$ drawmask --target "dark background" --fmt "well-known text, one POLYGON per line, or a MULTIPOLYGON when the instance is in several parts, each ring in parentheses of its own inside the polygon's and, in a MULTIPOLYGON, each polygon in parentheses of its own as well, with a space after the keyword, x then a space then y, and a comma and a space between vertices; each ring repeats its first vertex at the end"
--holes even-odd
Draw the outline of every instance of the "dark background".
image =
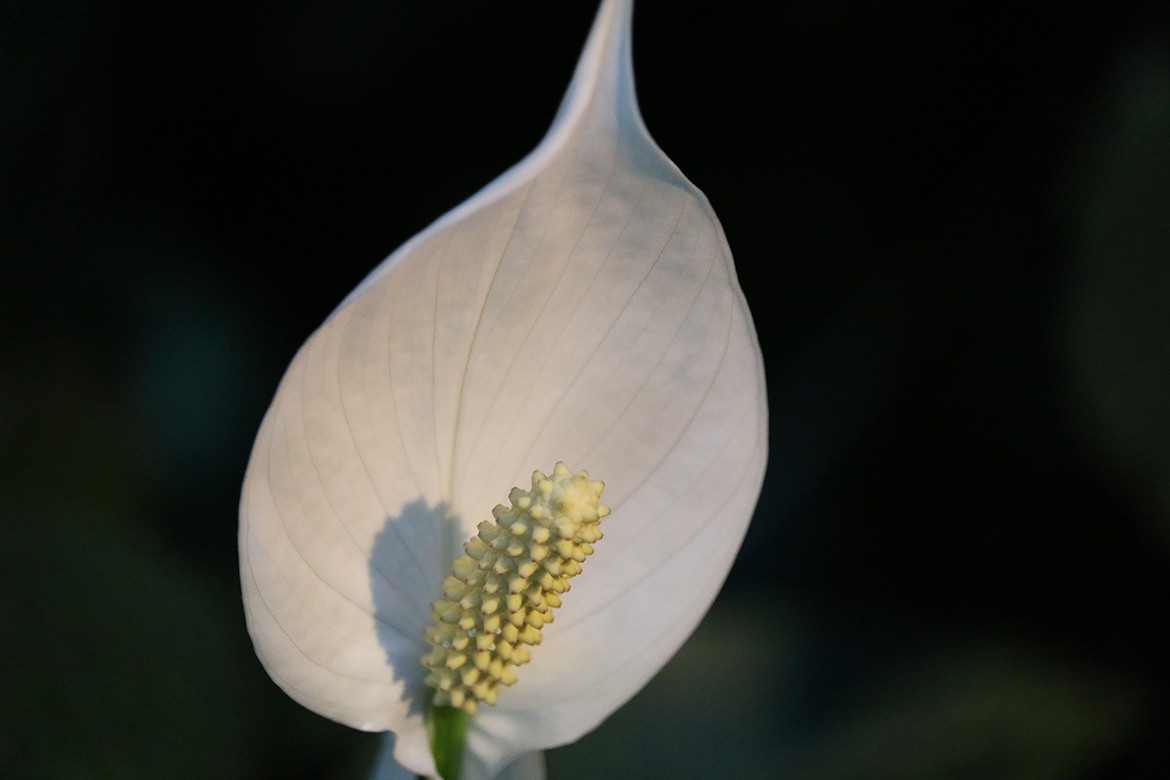
MULTIPOLYGON (((1162 3, 698 2, 639 0, 634 34, 640 96, 650 131, 721 214, 759 330, 770 380, 772 459, 758 514, 724 593, 694 639, 640 696, 578 745, 549 753, 551 778, 1146 778, 1170 773, 1170 647, 1161 635, 1170 587, 1170 8, 1162 3)), ((239 605, 235 545, 237 493, 253 435, 284 367, 304 338, 384 255, 528 152, 551 120, 595 7, 580 0, 350 0, 0 3, 0 775, 21 778, 363 778, 377 741, 301 710, 270 683, 252 654, 239 605)))

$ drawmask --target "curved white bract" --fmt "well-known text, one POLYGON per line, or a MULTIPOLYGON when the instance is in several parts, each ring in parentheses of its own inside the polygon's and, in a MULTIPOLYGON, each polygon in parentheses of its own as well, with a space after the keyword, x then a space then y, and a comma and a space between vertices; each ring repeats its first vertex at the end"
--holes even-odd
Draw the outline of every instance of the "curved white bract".
POLYGON ((397 762, 418 774, 434 774, 422 720, 428 609, 462 544, 512 488, 560 460, 606 482, 604 535, 515 684, 471 720, 463 780, 488 779, 522 753, 569 742, 587 732, 636 692, 673 654, 701 619, 727 573, 755 506, 766 458, 766 405, 760 349, 721 228, 706 199, 656 147, 642 124, 634 98, 629 43, 631 0, 605 0, 557 120, 541 145, 524 161, 395 252, 346 299, 296 355, 261 426, 247 472, 241 506, 240 551, 245 609, 257 653, 274 680, 304 706, 356 728, 394 731, 397 762))

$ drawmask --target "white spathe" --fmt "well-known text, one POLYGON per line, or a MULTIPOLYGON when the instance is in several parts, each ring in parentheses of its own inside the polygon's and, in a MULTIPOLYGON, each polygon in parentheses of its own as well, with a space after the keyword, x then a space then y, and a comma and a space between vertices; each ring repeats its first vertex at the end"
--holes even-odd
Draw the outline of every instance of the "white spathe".
POLYGON ((240 552, 245 611, 256 651, 274 681, 305 707, 356 728, 395 732, 394 759, 415 774, 434 775, 422 718, 428 607, 465 540, 512 488, 559 460, 608 483, 602 500, 614 511, 602 524, 604 535, 515 684, 472 719, 462 780, 487 780, 522 754, 577 740, 633 695, 678 649, 711 604, 736 554, 757 499, 766 460, 766 402, 761 352, 725 239, 709 203, 649 138, 634 98, 629 41, 632 0, 605 0, 550 134, 525 160, 392 254, 331 315, 294 358, 262 423, 247 471, 241 503, 240 552))

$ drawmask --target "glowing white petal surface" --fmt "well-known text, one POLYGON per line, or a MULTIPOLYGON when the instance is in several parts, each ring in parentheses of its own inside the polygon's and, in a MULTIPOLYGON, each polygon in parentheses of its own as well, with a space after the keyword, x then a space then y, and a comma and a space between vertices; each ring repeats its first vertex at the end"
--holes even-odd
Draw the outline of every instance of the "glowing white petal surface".
POLYGON ((305 707, 357 728, 395 732, 395 759, 414 773, 434 773, 422 721, 428 605, 465 541, 514 485, 526 485, 532 472, 562 461, 607 482, 605 535, 516 684, 472 719, 463 780, 488 779, 521 754, 576 740, 629 698, 670 658, 700 620, 727 574, 755 505, 766 459, 766 407, 760 350, 722 231, 706 199, 649 139, 635 104, 629 50, 631 0, 605 0, 557 119, 543 143, 524 161, 394 253, 347 298, 296 355, 262 424, 247 472, 241 506, 240 550, 245 609, 257 653, 274 680, 305 707))

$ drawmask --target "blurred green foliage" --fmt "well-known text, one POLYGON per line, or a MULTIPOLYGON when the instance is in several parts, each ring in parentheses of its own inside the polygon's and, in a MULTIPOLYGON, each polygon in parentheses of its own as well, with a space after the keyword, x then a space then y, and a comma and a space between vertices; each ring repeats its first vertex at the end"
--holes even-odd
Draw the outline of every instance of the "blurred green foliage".
POLYGON ((1081 668, 1041 650, 983 636, 918 638, 874 666, 882 671, 844 690, 833 677, 841 673, 823 658, 843 659, 862 651, 845 646, 852 638, 791 606, 756 602, 726 607, 713 613, 685 647, 644 692, 590 736, 549 756, 550 777, 567 780, 597 776, 599 755, 624 757, 605 771, 614 780, 650 777, 851 779, 856 778, 1025 780, 1087 776, 1107 759, 1144 712, 1141 692, 1123 677, 1106 678, 1092 668, 1081 668))
POLYGON ((1170 53, 1161 39, 1137 43, 1121 60, 1099 111, 1086 129, 1078 164, 1071 178, 1067 232, 1071 258, 1064 290, 1066 310, 1061 334, 1076 404, 1074 417, 1093 452, 1117 479, 1132 491, 1146 513, 1157 518, 1170 543, 1170 218, 1170 53))

